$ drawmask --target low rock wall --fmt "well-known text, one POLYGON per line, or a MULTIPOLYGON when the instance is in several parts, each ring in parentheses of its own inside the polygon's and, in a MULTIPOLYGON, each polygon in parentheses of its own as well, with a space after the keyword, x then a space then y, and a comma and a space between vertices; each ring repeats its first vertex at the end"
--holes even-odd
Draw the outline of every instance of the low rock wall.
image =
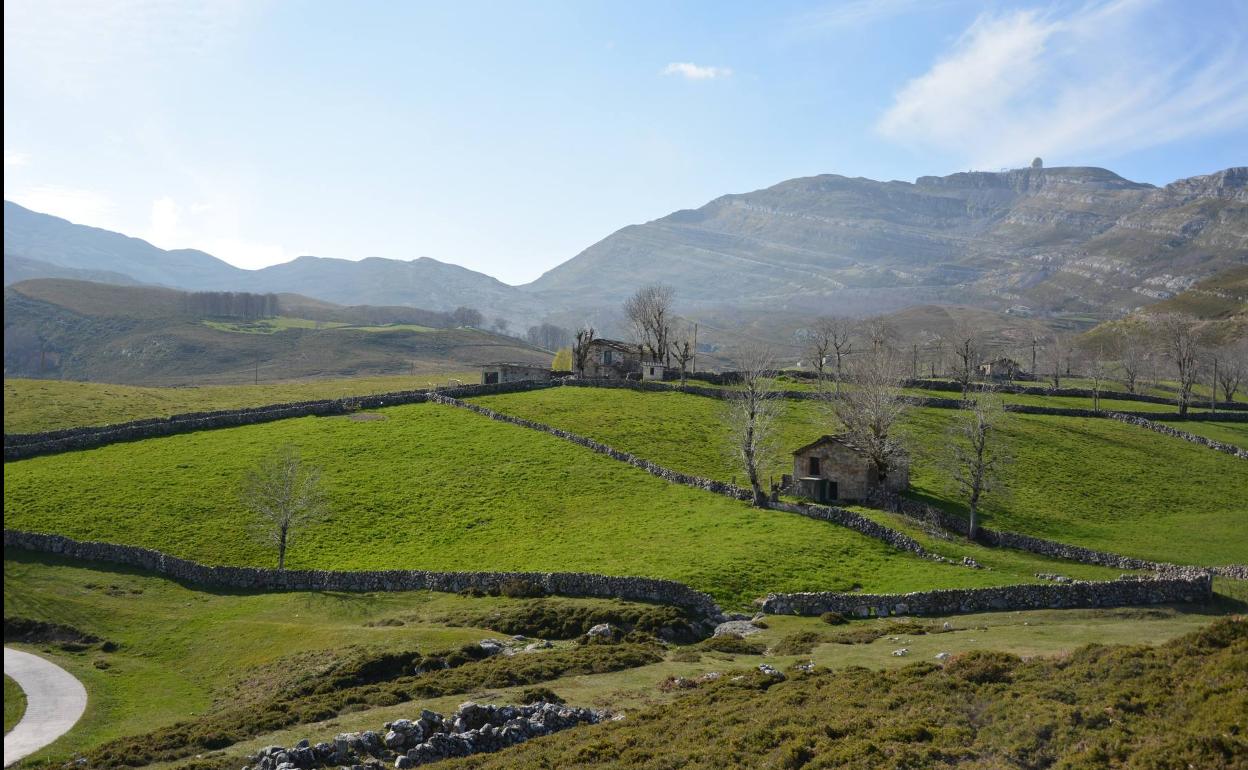
MULTIPOLYGON (((1044 386, 1026 386, 999 384, 988 382, 976 382, 971 385, 972 390, 1027 395, 1052 396, 1066 396, 1092 399, 1093 395, 1092 389, 1082 388, 1055 388, 1044 386)), ((1126 401, 1131 401, 1169 405, 1178 408, 1177 399, 1167 397, 1108 390, 1102 390, 1099 398, 1126 401)), ((959 383, 921 379, 914 379, 905 381, 905 386, 909 388, 948 392, 962 392, 959 383)), ((1216 402, 1216 408, 1231 411, 1248 411, 1248 403, 1238 402, 1216 402)), ((1201 408, 1209 404, 1208 399, 1191 401, 1189 406, 1201 408)))
POLYGON ((1080 581, 972 589, 956 589, 898 594, 798 593, 768 595, 761 607, 764 613, 812 616, 830 612, 859 617, 902 615, 937 615, 1008 610, 1012 611, 1065 608, 1085 608, 1146 605, 1164 603, 1187 603, 1208 601, 1212 595, 1212 577, 1205 572, 1181 576, 1092 582, 1080 581))
POLYGON ((611 576, 571 572, 438 572, 419 570, 351 571, 292 570, 246 567, 208 566, 147 548, 91 541, 79 541, 65 536, 4 529, 4 547, 60 555, 74 560, 102 562, 136 567, 197 586, 246 590, 344 591, 353 592, 426 590, 455 593, 470 589, 495 592, 507 581, 522 580, 539 586, 548 594, 575 597, 610 598, 679 606, 699 618, 718 621, 724 614, 710 596, 677 581, 650 578, 611 576))
POLYGON ((175 415, 167 418, 153 418, 110 425, 75 428, 27 434, 6 434, 4 438, 4 458, 6 462, 34 456, 95 447, 115 443, 210 429, 232 427, 306 416, 327 416, 348 414, 357 410, 425 402, 431 393, 446 393, 464 397, 535 390, 557 386, 558 382, 521 381, 487 385, 468 385, 436 390, 414 390, 338 399, 286 403, 247 408, 175 415))
MULTIPOLYGON (((1191 433, 1179 430, 1146 418, 1133 414, 1111 412, 1106 415, 1111 419, 1117 420, 1141 427, 1202 446, 1232 455, 1241 459, 1248 459, 1248 450, 1191 433)), ((1237 414, 1232 416, 1241 419, 1229 420, 1234 422, 1248 421, 1248 414, 1237 414)), ((1218 415, 1218 417, 1226 417, 1232 415, 1218 415)))

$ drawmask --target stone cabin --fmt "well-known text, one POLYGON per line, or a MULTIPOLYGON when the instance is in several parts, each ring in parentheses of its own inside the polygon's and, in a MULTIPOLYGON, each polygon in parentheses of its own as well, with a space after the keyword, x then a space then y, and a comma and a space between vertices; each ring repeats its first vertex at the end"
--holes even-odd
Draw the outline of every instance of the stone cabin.
POLYGON ((588 343, 589 353, 585 364, 584 377, 589 378, 612 379, 637 379, 641 376, 642 350, 640 345, 632 343, 602 338, 597 338, 588 343))
POLYGON ((641 374, 643 380, 656 380, 661 381, 664 379, 666 366, 662 363, 651 361, 643 361, 641 365, 641 374))
MULTIPOLYGON (((848 441, 844 434, 823 436, 812 443, 797 449, 793 454, 793 481, 789 491, 820 503, 827 503, 865 500, 879 485, 871 462, 863 452, 848 441)), ((885 483, 885 489, 891 492, 900 492, 908 488, 908 467, 904 464, 891 472, 885 483)))
POLYGON ((551 371, 548 367, 530 364, 503 362, 482 364, 482 371, 481 384, 494 384, 524 381, 546 381, 551 379, 551 371))
POLYGON ((996 380, 1011 380, 1023 378, 1026 373, 1018 362, 1006 357, 1002 357, 992 361, 984 363, 979 366, 979 371, 982 376, 996 380))

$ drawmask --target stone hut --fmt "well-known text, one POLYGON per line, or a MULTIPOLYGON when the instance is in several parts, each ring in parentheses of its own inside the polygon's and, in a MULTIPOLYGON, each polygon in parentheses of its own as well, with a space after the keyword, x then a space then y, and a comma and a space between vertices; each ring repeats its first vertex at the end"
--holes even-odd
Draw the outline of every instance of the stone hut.
POLYGON ((524 381, 546 381, 551 379, 552 373, 549 367, 531 364, 504 362, 482 364, 482 371, 481 384, 494 384, 524 381))
POLYGON ((651 361, 643 361, 641 365, 641 375, 643 380, 656 380, 661 381, 664 379, 666 367, 663 363, 651 361))
POLYGON ((588 344, 589 352, 585 365, 584 376, 588 378, 615 379, 638 379, 641 375, 641 366, 643 355, 641 346, 633 343, 601 338, 596 338, 588 344))
MULTIPOLYGON (((843 434, 823 436, 817 440, 793 452, 793 481, 788 491, 821 503, 859 501, 867 499, 871 492, 880 486, 870 459, 843 434)), ((890 492, 900 492, 908 488, 908 466, 904 464, 890 472, 883 487, 890 492)))
POLYGON ((979 371, 982 376, 996 380, 1007 380, 1022 379, 1026 373, 1018 362, 1006 357, 1002 357, 995 360, 984 363, 979 366, 979 371))

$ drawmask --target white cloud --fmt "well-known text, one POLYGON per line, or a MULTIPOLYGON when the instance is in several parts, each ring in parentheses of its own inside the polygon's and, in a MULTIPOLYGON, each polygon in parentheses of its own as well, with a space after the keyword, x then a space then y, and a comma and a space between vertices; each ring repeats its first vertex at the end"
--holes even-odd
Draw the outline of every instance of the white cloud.
POLYGON ((690 62, 674 62, 668 64, 661 73, 666 76, 677 75, 689 80, 707 80, 727 77, 732 74, 731 68, 723 67, 698 65, 690 62))
POLYGON ((171 197, 162 197, 152 202, 149 228, 144 237, 151 243, 165 249, 178 248, 182 246, 179 240, 181 236, 178 225, 180 217, 180 207, 171 197))
POLYGON ((31 210, 60 217, 75 223, 115 230, 114 221, 116 206, 113 200, 106 195, 90 190, 52 185, 39 185, 13 193, 5 192, 6 197, 31 210))
POLYGON ((5 149, 4 152, 4 168, 16 168, 28 165, 29 161, 29 156, 27 153, 5 149))
POLYGON ((1184 40, 1158 32, 1156 19, 1148 18, 1149 3, 1131 0, 1085 5, 1063 17, 1028 11, 980 16, 927 72, 906 84, 876 125, 881 134, 906 145, 948 152, 974 168, 1021 165, 1035 155, 1076 159, 1090 156, 1109 157, 1179 139, 1248 125, 1248 56, 1239 35, 1184 40))
POLYGON ((825 8, 801 14, 795 19, 794 28, 805 32, 859 28, 873 23, 905 14, 930 11, 948 4, 950 0, 850 0, 846 2, 838 2, 825 8))

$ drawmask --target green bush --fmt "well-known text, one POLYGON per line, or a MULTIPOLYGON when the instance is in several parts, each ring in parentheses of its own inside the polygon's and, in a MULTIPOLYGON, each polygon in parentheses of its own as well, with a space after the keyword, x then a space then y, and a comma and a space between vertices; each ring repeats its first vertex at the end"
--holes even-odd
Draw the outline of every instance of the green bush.
POLYGON ((764 643, 752 641, 738 635, 726 634, 712 637, 702 642, 699 647, 706 650, 731 654, 739 654, 760 655, 764 653, 766 649, 764 643))
POLYGON ((830 625, 842 625, 848 622, 846 618, 841 613, 830 611, 821 614, 819 619, 823 622, 830 625))
POLYGON ((786 636, 772 648, 772 653, 779 655, 803 655, 811 653, 815 646, 827 642, 829 638, 826 634, 813 631, 803 631, 786 636))
POLYGON ((945 666, 945 671, 953 677, 977 684, 987 684, 1009 682, 1013 670, 1021 661, 1019 657, 1005 652, 978 650, 961 654, 951 658, 945 666))

